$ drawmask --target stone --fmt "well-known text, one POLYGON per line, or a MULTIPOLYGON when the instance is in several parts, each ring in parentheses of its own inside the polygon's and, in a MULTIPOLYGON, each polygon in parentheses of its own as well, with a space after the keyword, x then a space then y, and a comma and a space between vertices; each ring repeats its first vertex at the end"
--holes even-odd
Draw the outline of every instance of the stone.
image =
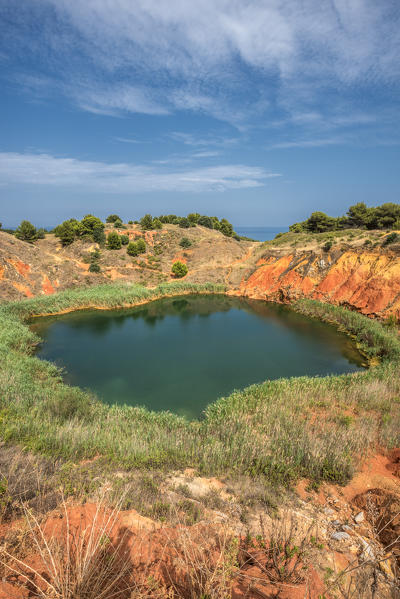
POLYGON ((361 511, 354 517, 354 521, 358 524, 362 523, 365 519, 364 513, 365 512, 361 511))
POLYGON ((351 539, 350 535, 347 532, 339 531, 332 534, 331 537, 332 540, 341 541, 347 541, 351 540, 351 539))
POLYGON ((374 551, 368 541, 361 537, 360 539, 363 546, 362 559, 367 560, 374 560, 375 556, 375 555, 374 551))
POLYGON ((325 509, 324 507, 324 511, 323 509, 325 515, 330 516, 334 514, 334 509, 333 511, 330 507, 326 507, 325 509))

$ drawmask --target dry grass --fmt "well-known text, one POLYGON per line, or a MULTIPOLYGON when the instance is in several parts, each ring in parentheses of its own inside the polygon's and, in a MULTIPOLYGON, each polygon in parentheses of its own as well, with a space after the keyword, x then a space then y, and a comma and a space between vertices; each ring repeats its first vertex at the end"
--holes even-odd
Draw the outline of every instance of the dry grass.
POLYGON ((116 546, 109 540, 119 515, 119 507, 108 510, 104 502, 99 503, 90 526, 85 529, 81 528, 77 530, 70 526, 67 506, 64 501, 65 534, 49 536, 45 526, 26 508, 25 513, 28 529, 39 563, 35 559, 34 565, 17 557, 4 548, 1 552, 1 561, 7 571, 17 577, 24 587, 33 591, 35 596, 44 599, 125 599, 130 588, 128 577, 130 569, 130 561, 124 546, 124 541, 122 537, 116 546))
POLYGON ((292 514, 285 513, 279 520, 272 520, 268 530, 262 518, 260 518, 260 534, 254 538, 247 536, 241 545, 241 565, 256 565, 267 580, 273 583, 282 583, 296 585, 304 583, 307 575, 307 561, 310 555, 312 534, 315 524, 311 523, 308 529, 298 542, 298 537, 296 521, 292 514))

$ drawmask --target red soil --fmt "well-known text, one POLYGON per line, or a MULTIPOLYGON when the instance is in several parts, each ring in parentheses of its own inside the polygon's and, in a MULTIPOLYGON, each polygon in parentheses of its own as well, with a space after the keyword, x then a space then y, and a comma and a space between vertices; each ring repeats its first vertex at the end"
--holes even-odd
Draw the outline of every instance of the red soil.
MULTIPOLYGON (((133 583, 143 591, 143 596, 152 597, 151 589, 155 585, 164 593, 156 596, 173 596, 168 593, 178 590, 182 597, 202 590, 196 587, 200 574, 206 572, 210 580, 213 576, 216 583, 224 587, 223 578, 218 572, 221 567, 224 544, 230 541, 222 528, 217 525, 200 524, 190 527, 156 528, 151 520, 139 516, 135 511, 125 512, 116 515, 104 508, 91 504, 80 506, 68 507, 65 511, 53 513, 42 526, 43 538, 51 545, 55 541, 65 549, 68 540, 70 547, 94 545, 99 541, 99 551, 117 552, 122 563, 129 563, 127 574, 113 589, 115 599, 128 599, 131 593, 125 589, 133 583)), ((267 574, 265 552, 256 549, 241 551, 240 568, 229 585, 232 599, 258 599, 263 598, 302 599, 307 591, 309 599, 316 599, 323 591, 323 584, 313 567, 304 573, 304 580, 298 583, 272 583, 267 574)), ((51 568, 35 553, 24 558, 24 566, 15 568, 20 570, 20 575, 8 575, 0 585, 0 599, 34 597, 36 587, 46 591, 46 580, 52 582, 51 568)))

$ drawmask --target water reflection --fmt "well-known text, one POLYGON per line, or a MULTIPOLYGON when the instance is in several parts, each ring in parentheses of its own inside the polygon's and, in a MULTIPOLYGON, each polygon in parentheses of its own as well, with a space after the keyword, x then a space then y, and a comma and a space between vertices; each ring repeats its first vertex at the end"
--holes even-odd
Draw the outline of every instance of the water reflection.
POLYGON ((91 389, 107 402, 146 406, 156 410, 167 409, 192 417, 199 416, 208 403, 234 390, 266 379, 286 376, 317 375, 355 371, 361 367, 362 359, 350 339, 336 330, 333 326, 299 315, 287 307, 263 302, 220 295, 168 298, 131 309, 108 311, 85 311, 35 320, 31 327, 46 341, 38 348, 38 355, 66 368, 66 381, 91 389))

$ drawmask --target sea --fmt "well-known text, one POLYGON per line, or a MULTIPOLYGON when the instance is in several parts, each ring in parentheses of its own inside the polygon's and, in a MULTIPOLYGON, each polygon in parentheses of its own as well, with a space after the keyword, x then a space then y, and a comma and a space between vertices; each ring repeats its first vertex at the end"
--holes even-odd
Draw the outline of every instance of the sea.
POLYGON ((261 241, 265 241, 273 239, 278 233, 283 232, 288 232, 288 226, 269 227, 245 226, 237 226, 233 229, 239 234, 237 235, 248 237, 255 240, 261 241))

